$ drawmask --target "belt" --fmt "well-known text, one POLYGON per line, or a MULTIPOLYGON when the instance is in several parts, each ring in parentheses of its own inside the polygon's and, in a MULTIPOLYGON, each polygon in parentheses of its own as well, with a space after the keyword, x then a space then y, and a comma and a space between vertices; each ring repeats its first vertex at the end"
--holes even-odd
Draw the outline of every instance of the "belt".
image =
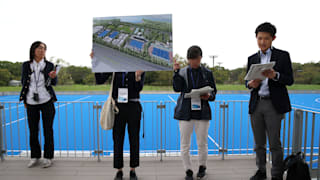
POLYGON ((269 96, 258 96, 258 99, 261 100, 268 100, 272 98, 269 96))
MULTIPOLYGON (((140 102, 140 99, 138 98, 134 98, 136 99, 129 99, 128 102, 140 102)), ((117 99, 116 102, 118 102, 117 99)))
POLYGON ((136 99, 129 99, 129 101, 134 102, 140 102, 140 99, 138 98, 134 98, 136 99))

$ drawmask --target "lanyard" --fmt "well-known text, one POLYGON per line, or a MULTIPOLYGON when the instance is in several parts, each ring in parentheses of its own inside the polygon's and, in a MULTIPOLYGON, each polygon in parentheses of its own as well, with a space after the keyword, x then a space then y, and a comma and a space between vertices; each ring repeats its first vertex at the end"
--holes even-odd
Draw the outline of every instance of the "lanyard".
POLYGON ((127 72, 123 72, 122 75, 122 87, 124 87, 125 83, 125 77, 127 74, 127 72))
POLYGON ((198 72, 197 80, 195 82, 194 80, 192 72, 192 70, 190 67, 190 76, 192 81, 193 87, 193 88, 197 88, 198 86, 199 79, 200 75, 200 72, 198 72))
POLYGON ((37 65, 37 67, 41 65, 38 64, 38 65, 33 64, 34 77, 36 85, 36 91, 38 94, 38 84, 40 77, 41 70, 40 72, 41 69, 40 68, 42 67, 36 68, 37 65), (39 70, 38 77, 38 79, 36 75, 36 70, 39 70))

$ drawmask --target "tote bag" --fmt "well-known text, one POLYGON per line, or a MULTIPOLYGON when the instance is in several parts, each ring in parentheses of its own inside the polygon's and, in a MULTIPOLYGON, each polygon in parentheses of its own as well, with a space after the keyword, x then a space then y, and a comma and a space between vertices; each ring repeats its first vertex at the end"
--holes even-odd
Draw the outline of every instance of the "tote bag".
POLYGON ((113 87, 113 83, 115 75, 115 73, 113 73, 112 78, 112 80, 109 92, 109 96, 107 100, 104 104, 100 114, 100 122, 101 128, 105 130, 109 130, 113 128, 115 117, 115 115, 119 113, 119 110, 117 106, 116 105, 115 101, 112 96, 113 87))

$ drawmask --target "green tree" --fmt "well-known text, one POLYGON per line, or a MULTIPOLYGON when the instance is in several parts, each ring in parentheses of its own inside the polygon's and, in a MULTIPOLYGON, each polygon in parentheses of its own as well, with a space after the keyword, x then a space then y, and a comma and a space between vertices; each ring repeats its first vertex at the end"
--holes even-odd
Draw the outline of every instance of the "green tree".
POLYGON ((11 78, 10 80, 16 79, 14 80, 20 80, 21 78, 22 67, 22 63, 21 62, 17 62, 13 63, 8 61, 0 61, 0 69, 6 69, 10 72, 11 76, 10 78, 11 78))
POLYGON ((67 72, 71 75, 72 79, 73 80, 75 84, 85 84, 84 80, 87 75, 93 73, 90 71, 92 70, 87 67, 83 67, 73 66, 74 65, 67 67, 67 72))
POLYGON ((6 86, 8 85, 11 78, 11 74, 8 69, 0 69, 0 86, 6 86))
POLYGON ((62 67, 58 75, 58 85, 70 85, 74 84, 73 79, 72 81, 71 73, 70 75, 67 71, 67 68, 63 67, 62 67))
POLYGON ((235 84, 241 84, 245 81, 243 79, 246 73, 246 69, 244 66, 243 68, 239 68, 232 70, 230 70, 230 83, 235 84))
POLYGON ((93 73, 91 73, 87 75, 84 79, 84 84, 94 85, 95 83, 95 77, 93 73))

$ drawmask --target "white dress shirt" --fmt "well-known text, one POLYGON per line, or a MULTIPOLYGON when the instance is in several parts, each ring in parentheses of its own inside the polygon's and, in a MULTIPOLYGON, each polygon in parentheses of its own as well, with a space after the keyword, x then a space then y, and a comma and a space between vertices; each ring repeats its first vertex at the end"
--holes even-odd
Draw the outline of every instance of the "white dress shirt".
POLYGON ((42 104, 48 102, 51 98, 51 97, 45 86, 45 79, 44 74, 40 71, 43 71, 46 65, 46 64, 44 61, 44 59, 40 60, 42 61, 36 62, 34 59, 32 63, 30 63, 30 67, 33 72, 31 75, 30 80, 29 90, 27 94, 27 104, 33 105, 42 104), (33 96, 34 98, 34 93, 38 93, 39 95, 39 101, 34 101, 33 96))
MULTIPOLYGON (((259 92, 258 91, 259 96, 268 96, 270 95, 268 83, 268 78, 267 78, 261 82, 261 86, 259 92)), ((263 53, 260 49, 260 58, 261 62, 259 63, 264 64, 270 63, 271 56, 272 52, 270 48, 265 52, 267 53, 263 53)))

